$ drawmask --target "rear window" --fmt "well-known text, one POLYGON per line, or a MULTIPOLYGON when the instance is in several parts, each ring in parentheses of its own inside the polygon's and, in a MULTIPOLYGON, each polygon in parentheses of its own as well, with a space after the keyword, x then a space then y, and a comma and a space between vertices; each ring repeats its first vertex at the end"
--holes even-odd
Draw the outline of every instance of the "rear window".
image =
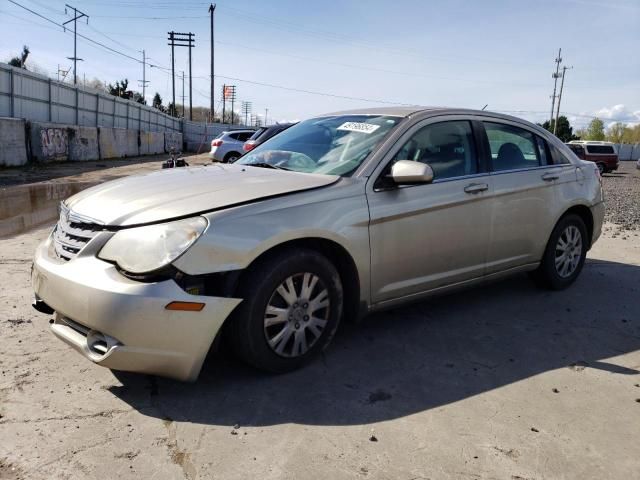
POLYGON ((586 148, 587 148, 587 152, 591 154, 601 154, 610 155, 615 154, 615 151, 612 145, 587 145, 586 148))
POLYGON ((250 138, 249 140, 257 140, 267 129, 268 128, 263 127, 254 132, 253 134, 250 138))

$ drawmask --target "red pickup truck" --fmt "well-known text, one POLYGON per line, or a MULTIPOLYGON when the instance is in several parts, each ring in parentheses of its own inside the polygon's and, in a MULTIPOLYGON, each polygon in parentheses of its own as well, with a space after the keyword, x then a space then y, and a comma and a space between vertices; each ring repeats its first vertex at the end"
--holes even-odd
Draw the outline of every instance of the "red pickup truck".
POLYGON ((580 159, 595 162, 601 174, 610 172, 618 169, 619 164, 619 160, 615 145, 609 142, 589 141, 572 141, 566 144, 580 159))

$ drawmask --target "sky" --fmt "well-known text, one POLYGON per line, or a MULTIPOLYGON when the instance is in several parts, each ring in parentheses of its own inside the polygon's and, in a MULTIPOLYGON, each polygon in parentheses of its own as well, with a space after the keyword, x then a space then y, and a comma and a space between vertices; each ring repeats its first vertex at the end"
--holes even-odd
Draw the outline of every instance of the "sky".
MULTIPOLYGON (((317 3, 297 0, 217 0, 215 14, 215 107, 220 109, 222 83, 237 85, 237 111, 242 101, 252 102, 252 113, 263 116, 268 108, 268 121, 291 121, 343 109, 399 104, 465 107, 507 112, 539 123, 549 118, 556 56, 562 47, 562 65, 567 66, 561 110, 577 128, 586 125, 596 114, 608 124, 617 121, 640 124, 640 0, 326 0, 317 3)), ((194 1, 74 0, 14 0, 55 23, 49 22, 7 0, 0 0, 0 23, 3 33, 0 43, 0 61, 7 61, 27 44, 31 51, 27 64, 56 78, 58 69, 72 66, 73 34, 56 26, 72 18, 69 8, 65 15, 65 1, 90 16, 78 22, 77 32, 127 56, 123 56, 78 37, 78 79, 97 78, 111 84, 125 77, 139 91, 138 80, 142 78, 142 49, 146 52, 147 100, 150 105, 154 92, 160 93, 166 105, 171 99, 170 48, 167 44, 167 31, 195 32, 195 47, 192 51, 193 105, 210 106, 210 31, 209 2, 194 1)), ((188 94, 188 49, 176 47, 176 99, 181 104, 183 70, 188 94)))

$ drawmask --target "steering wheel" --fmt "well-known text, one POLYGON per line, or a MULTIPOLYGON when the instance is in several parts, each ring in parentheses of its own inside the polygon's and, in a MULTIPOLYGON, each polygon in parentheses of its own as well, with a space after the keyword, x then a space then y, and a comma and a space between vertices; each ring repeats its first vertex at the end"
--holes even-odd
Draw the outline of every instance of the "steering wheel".
POLYGON ((298 152, 291 152, 290 157, 286 161, 285 165, 294 169, 309 170, 313 170, 317 167, 317 163, 311 158, 305 154, 298 152))

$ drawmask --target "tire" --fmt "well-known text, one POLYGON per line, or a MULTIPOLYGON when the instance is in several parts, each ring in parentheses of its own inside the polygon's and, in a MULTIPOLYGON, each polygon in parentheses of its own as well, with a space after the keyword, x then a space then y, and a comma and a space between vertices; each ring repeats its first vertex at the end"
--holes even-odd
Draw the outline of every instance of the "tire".
POLYGON ((234 313, 228 330, 230 343, 235 353, 246 363, 267 372, 282 373, 298 369, 309 362, 328 346, 336 331, 342 314, 343 302, 343 290, 340 277, 334 265, 322 255, 312 250, 302 249, 291 249, 279 253, 260 262, 249 270, 241 282, 238 296, 244 299, 234 313), (323 306, 325 293, 328 306, 323 306), (305 296, 304 286, 308 291, 305 296))
POLYGON ((230 152, 225 155, 225 156, 223 160, 223 163, 233 163, 239 159, 241 155, 239 153, 235 152, 230 152))
POLYGON ((561 218, 556 225, 550 237, 540 265, 531 275, 540 286, 553 290, 561 290, 566 288, 574 282, 582 270, 585 261, 588 244, 587 230, 583 221, 578 215, 568 214, 561 218), (566 247, 565 253, 561 250, 563 243, 566 247))
POLYGON ((601 175, 608 172, 607 171, 605 164, 601 163, 597 163, 597 167, 601 175))

